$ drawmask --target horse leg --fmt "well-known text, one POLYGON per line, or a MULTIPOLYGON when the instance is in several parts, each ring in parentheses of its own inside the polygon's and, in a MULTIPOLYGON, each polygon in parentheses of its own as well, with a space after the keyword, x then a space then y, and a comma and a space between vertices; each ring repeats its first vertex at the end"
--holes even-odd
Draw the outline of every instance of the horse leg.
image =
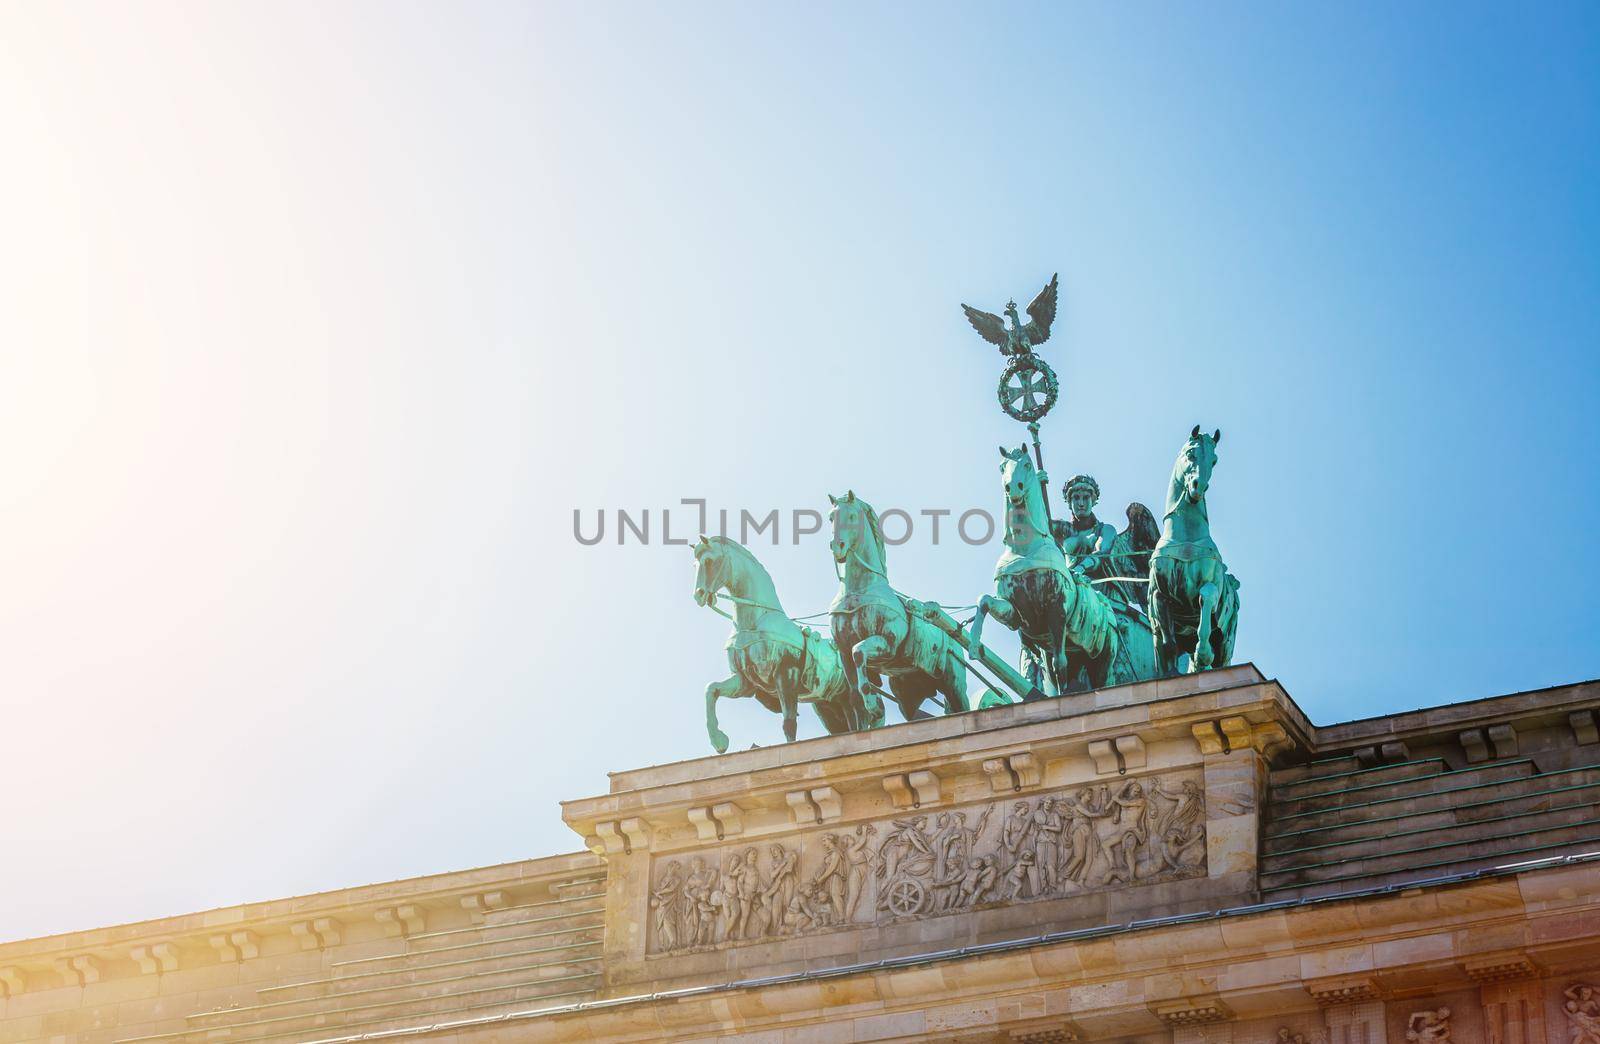
POLYGON ((1196 627, 1196 636, 1194 648, 1188 672, 1193 673, 1211 668, 1214 661, 1214 650, 1212 642, 1213 620, 1220 590, 1215 582, 1208 581, 1201 586, 1199 591, 1200 607, 1199 617, 1196 627))
POLYGON ((728 747, 729 740, 726 734, 720 729, 716 712, 716 703, 718 699, 745 697, 754 694, 746 690, 744 680, 737 673, 727 679, 709 684, 705 689, 706 712, 706 721, 709 739, 717 753, 725 753, 728 747))
POLYGON ((876 695, 869 696, 857 662, 853 654, 855 648, 853 644, 836 636, 836 641, 847 686, 848 697, 859 720, 870 720, 881 713, 876 695))
POLYGON ((1044 687, 1046 683, 1046 670, 1045 665, 1039 654, 1035 649, 1024 642, 1022 648, 1021 667, 1023 676, 1033 691, 1044 694, 1044 687))
POLYGON ((1071 691, 1077 674, 1074 658, 1067 650, 1066 643, 1062 635, 1062 639, 1048 655, 1047 661, 1056 696, 1068 695, 1071 691))
POLYGON ((1049 600, 1046 604, 1043 622, 1043 631, 1047 638, 1048 646, 1040 646, 1042 657, 1047 665, 1057 698, 1072 692, 1077 675, 1074 659, 1069 653, 1068 632, 1069 625, 1067 608, 1064 600, 1057 598, 1049 600))
POLYGON ((1177 673, 1178 658, 1180 654, 1175 626, 1170 613, 1171 603, 1168 596, 1161 588, 1157 574, 1158 564, 1152 563, 1150 582, 1149 616, 1151 627, 1152 641, 1157 677, 1170 677, 1177 673))
POLYGON ((1226 586, 1219 600, 1219 613, 1217 627, 1217 655, 1216 666, 1225 666, 1231 663, 1235 643, 1239 604, 1237 590, 1237 582, 1231 575, 1225 573, 1222 582, 1226 586))
POLYGON ((856 731, 864 727, 857 720, 848 703, 842 705, 824 701, 813 702, 813 708, 828 735, 835 735, 851 731, 856 731))
POLYGON ((877 701, 881 688, 874 682, 869 689, 867 679, 876 679, 881 678, 883 666, 892 658, 894 647, 882 634, 871 634, 854 646, 850 653, 858 680, 859 688, 864 698, 870 691, 872 700, 877 701))
POLYGON ((1104 688, 1108 684, 1111 668, 1115 655, 1113 646, 1109 644, 1099 655, 1089 658, 1085 664, 1091 689, 1097 689, 1104 688))
POLYGON ((944 664, 942 673, 936 676, 938 689, 945 697, 945 714, 968 711, 970 707, 967 692, 967 668, 954 643, 948 643, 948 652, 942 657, 944 664))
POLYGON ((891 683, 895 698, 904 718, 908 722, 932 717, 929 713, 921 710, 921 705, 937 691, 936 681, 929 676, 918 673, 896 676, 891 683))
POLYGON ((1096 687, 1093 680, 1092 661, 1082 652, 1070 652, 1064 647, 1060 657, 1060 671, 1063 681, 1059 694, 1064 696, 1083 692, 1096 687), (1081 685, 1079 679, 1086 675, 1085 681, 1081 685))
POLYGON ((1016 630, 1019 623, 1015 609, 1011 602, 998 597, 986 595, 980 598, 976 615, 971 625, 967 650, 968 659, 976 661, 979 655, 983 627, 986 617, 991 615, 1009 629, 1016 630))
POLYGON ((797 737, 797 727, 798 695, 801 683, 800 672, 796 669, 789 669, 780 672, 776 680, 782 715, 783 731, 787 742, 794 742, 797 737))

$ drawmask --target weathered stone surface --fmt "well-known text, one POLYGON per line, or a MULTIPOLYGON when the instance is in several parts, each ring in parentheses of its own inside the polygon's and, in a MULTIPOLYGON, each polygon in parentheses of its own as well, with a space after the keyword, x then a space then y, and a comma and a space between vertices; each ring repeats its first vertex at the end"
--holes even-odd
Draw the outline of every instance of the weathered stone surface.
POLYGON ((531 1041, 1135 1041, 1147 1044, 1600 1044, 1600 867, 1591 825, 1600 818, 1600 754, 1573 739, 1600 697, 1592 683, 1325 727, 1311 726, 1279 686, 1242 667, 613 775, 610 794, 565 803, 563 816, 594 851, 0 945, 0 1040, 73 1044, 412 1040, 466 1042, 531 1041), (1020 887, 962 899, 967 860, 988 856, 1020 887), (686 940, 685 897, 711 905, 709 941, 686 940), (783 931, 793 900, 780 872, 789 854, 799 910, 783 931), (696 858, 718 887, 687 888, 696 858), (1485 749, 1473 763, 1461 735, 1477 732, 1485 749), (1092 856, 1074 867, 1074 828, 1092 856))

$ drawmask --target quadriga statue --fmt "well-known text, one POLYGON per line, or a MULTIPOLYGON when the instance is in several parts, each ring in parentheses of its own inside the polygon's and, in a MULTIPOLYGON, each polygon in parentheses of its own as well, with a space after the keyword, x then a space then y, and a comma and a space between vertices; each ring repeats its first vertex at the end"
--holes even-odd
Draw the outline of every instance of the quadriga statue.
POLYGON ((729 740, 717 723, 716 702, 722 699, 754 696, 765 708, 782 714, 784 735, 790 742, 796 738, 798 703, 810 703, 830 735, 881 724, 881 712, 877 721, 865 721, 858 714, 841 665, 838 649, 832 641, 798 624, 785 614, 768 572, 748 549, 730 538, 701 536, 693 549, 697 565, 693 594, 696 603, 728 616, 716 604, 723 597, 735 607, 731 617, 736 627, 725 645, 731 676, 706 687, 706 724, 711 743, 719 753, 727 751, 729 740))
POLYGON ((888 581, 884 541, 878 517, 872 506, 849 491, 841 498, 830 495, 832 528, 830 546, 837 570, 842 565, 841 586, 830 608, 832 633, 839 650, 848 683, 868 721, 882 721, 882 677, 887 676, 893 696, 906 720, 929 716, 919 708, 924 701, 940 696, 946 713, 968 711, 966 666, 960 648, 950 636, 912 609, 888 581))
POLYGON ((1204 435, 1196 425, 1175 462, 1167 493, 1161 535, 1152 554, 1150 570, 1150 604, 1154 646, 1158 668, 1164 676, 1177 673, 1180 655, 1188 654, 1190 673, 1231 663, 1237 624, 1239 583, 1226 569, 1218 548, 1210 534, 1206 500, 1221 432, 1204 435))
POLYGON ((1020 635, 1024 647, 1048 672, 1057 695, 1085 688, 1076 681, 1084 673, 1090 689, 1107 685, 1118 650, 1117 619, 1112 605, 1083 572, 1070 568, 1050 529, 1040 477, 1025 447, 1014 449, 1000 448, 1004 492, 1005 546, 994 570, 995 595, 981 597, 970 633, 969 654, 976 658, 986 617, 991 616, 1020 635))

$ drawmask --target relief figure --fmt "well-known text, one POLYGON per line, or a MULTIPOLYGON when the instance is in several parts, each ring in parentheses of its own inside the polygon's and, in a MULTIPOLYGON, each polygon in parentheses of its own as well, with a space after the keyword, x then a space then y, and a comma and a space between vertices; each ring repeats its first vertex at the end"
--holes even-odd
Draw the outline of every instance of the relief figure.
POLYGON ((822 836, 823 864, 814 878, 814 884, 826 891, 834 917, 842 918, 847 907, 846 899, 848 874, 845 854, 837 834, 827 833, 822 836))
POLYGON ((944 874, 935 876, 932 885, 933 900, 932 911, 937 913, 951 911, 959 906, 962 883, 966 875, 966 862, 960 855, 947 860, 944 874))
POLYGON ((1079 790, 1074 799, 1060 798, 1057 803, 1069 813, 1070 819, 1067 829, 1067 844, 1059 878, 1087 886, 1089 872, 1096 859, 1102 855, 1102 848, 1094 821, 1110 814, 1095 804, 1093 791, 1086 787, 1079 790))
POLYGON ((1033 828, 1031 807, 1027 801, 1018 801, 1013 806, 1012 814, 1007 819, 1002 830, 1000 855, 1002 870, 1008 874, 1015 866, 1024 848, 1028 846, 1033 828))
POLYGON ((1039 799, 1037 810, 1033 814, 1035 867, 1039 878, 1038 892, 1053 893, 1058 890, 1059 853, 1063 822, 1056 810, 1054 799, 1047 797, 1039 799))
POLYGON ((1450 1023, 1451 1011, 1450 1007, 1442 1007, 1436 1010, 1412 1013, 1409 1018, 1406 1039, 1413 1044, 1450 1044, 1451 1036, 1451 1028, 1450 1023))
POLYGON ((1017 856, 1017 861, 1006 877, 1007 892, 1005 897, 1012 900, 1036 897, 1039 893, 1039 881, 1033 850, 1024 850, 1017 856))
POLYGON ((683 937, 690 946, 706 945, 715 941, 714 921, 716 909, 710 899, 716 887, 716 872, 707 868, 703 859, 697 857, 692 860, 690 873, 683 888, 683 900, 687 925, 683 937))
POLYGON ((905 872, 918 876, 927 875, 933 866, 933 848, 924 831, 927 816, 917 816, 910 819, 898 819, 893 821, 893 828, 888 832, 879 848, 879 857, 876 874, 886 880, 894 877, 905 863, 905 872))
POLYGON ((1163 869, 1180 870, 1192 865, 1189 856, 1197 854, 1203 859, 1203 848, 1198 853, 1194 851, 1204 839, 1204 811, 1201 792, 1197 784, 1189 780, 1183 781, 1175 792, 1166 790, 1160 780, 1152 782, 1152 794, 1174 803, 1174 807, 1160 818, 1156 832, 1155 847, 1163 869))
POLYGON ((961 883, 958 904, 963 907, 973 906, 992 898, 991 894, 999 878, 999 871, 995 857, 986 855, 969 861, 961 883))
POLYGON ((845 908, 843 917, 846 922, 853 922, 859 902, 865 890, 871 853, 869 849, 870 839, 877 832, 871 824, 856 826, 854 840, 846 840, 847 850, 848 871, 845 908))
POLYGON ((772 878, 762 893, 767 912, 767 925, 772 934, 779 934, 784 930, 785 914, 795 896, 797 885, 798 852, 786 850, 782 845, 774 844, 769 849, 772 866, 772 878))
POLYGON ((659 884, 652 892, 649 904, 655 911, 654 923, 657 940, 661 948, 671 950, 678 946, 678 932, 682 917, 680 906, 683 883, 680 864, 674 861, 667 864, 659 884))
POLYGON ((1564 998, 1563 1009, 1571 1028, 1571 1044, 1600 1044, 1600 987, 1575 982, 1563 991, 1564 998))
POLYGON ((722 937, 730 942, 741 937, 744 925, 747 909, 742 900, 741 889, 745 871, 744 860, 742 854, 734 853, 728 860, 723 870, 725 923, 722 937))
POLYGON ((1110 880, 1131 884, 1137 882, 1137 861, 1140 847, 1148 841, 1148 801, 1142 784, 1135 780, 1129 780, 1112 797, 1112 819, 1115 827, 1110 843, 1105 846, 1112 863, 1110 880))

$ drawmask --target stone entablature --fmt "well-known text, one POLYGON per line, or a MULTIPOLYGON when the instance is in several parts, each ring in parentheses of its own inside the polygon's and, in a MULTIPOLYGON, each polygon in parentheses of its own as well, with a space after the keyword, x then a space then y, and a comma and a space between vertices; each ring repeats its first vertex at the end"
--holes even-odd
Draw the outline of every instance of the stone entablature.
POLYGON ((1254 901, 1257 834, 1270 756, 1306 746, 1310 726, 1280 687, 1248 665, 1098 692, 615 774, 607 796, 563 803, 563 816, 607 861, 606 979, 610 989, 707 981, 740 969, 776 974, 843 957, 888 956, 1008 937, 1025 928, 1095 926, 1161 913, 1218 909, 1254 901), (1043 827, 1044 847, 1011 823, 1019 814, 1043 827))

